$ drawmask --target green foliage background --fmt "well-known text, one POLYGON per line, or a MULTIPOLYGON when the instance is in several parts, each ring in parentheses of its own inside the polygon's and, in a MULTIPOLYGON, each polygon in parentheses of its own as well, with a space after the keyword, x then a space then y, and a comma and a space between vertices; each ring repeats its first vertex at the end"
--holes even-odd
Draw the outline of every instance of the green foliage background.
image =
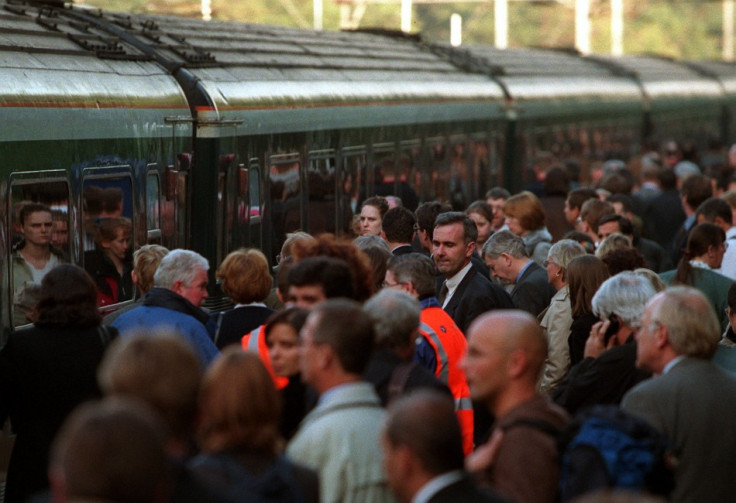
MULTIPOLYGON (((650 53, 690 59, 720 59, 722 51, 722 5, 720 1, 649 0, 625 0, 625 53, 650 53)), ((509 30, 511 46, 572 47, 574 43, 574 10, 570 7, 574 2, 530 2, 510 1, 509 6, 509 30)), ((421 33, 425 39, 435 41, 449 41, 449 20, 452 13, 461 14, 463 21, 463 44, 492 44, 494 40, 493 0, 485 2, 434 4, 416 4, 413 8, 413 31, 421 33)), ((312 0, 211 0, 214 19, 309 28, 312 24, 312 0)), ((199 16, 200 0, 83 0, 89 5, 110 10, 199 16)), ((593 52, 598 53, 610 53, 610 4, 608 0, 593 0, 591 9, 593 52)), ((360 27, 379 27, 398 30, 400 26, 400 3, 392 4, 369 4, 360 23, 360 27)), ((323 0, 324 30, 338 30, 340 26, 340 6, 333 0, 323 0)))

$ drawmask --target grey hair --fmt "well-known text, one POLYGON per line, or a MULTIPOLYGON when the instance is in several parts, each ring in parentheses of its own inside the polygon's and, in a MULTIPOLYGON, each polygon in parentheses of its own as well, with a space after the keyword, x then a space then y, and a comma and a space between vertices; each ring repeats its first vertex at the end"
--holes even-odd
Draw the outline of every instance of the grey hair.
POLYGON ((482 251, 482 256, 495 259, 501 256, 504 252, 517 259, 529 257, 526 247, 522 238, 507 230, 503 230, 495 233, 490 236, 483 246, 482 251))
POLYGON ((586 254, 586 252, 582 245, 576 241, 569 239, 561 239, 551 246, 548 252, 547 260, 553 262, 562 268, 562 279, 567 282, 567 268, 570 262, 575 258, 586 254))
POLYGON ((418 301, 405 292, 393 289, 384 289, 367 301, 363 309, 374 322, 375 330, 375 342, 377 347, 392 348, 399 348, 404 347, 412 342, 416 335, 420 320, 421 307, 418 301))
POLYGON ((396 281, 400 283, 411 282, 420 299, 432 296, 436 296, 436 269, 433 260, 425 255, 418 253, 410 253, 389 258, 387 265, 387 270, 391 271, 396 281))
POLYGON ((664 297, 653 314, 650 322, 661 324, 667 328, 668 340, 674 351, 679 355, 684 355, 696 358, 710 359, 716 351, 721 337, 719 321, 712 305, 700 291, 692 287, 679 286, 669 288, 658 295, 664 297))
POLYGON ((175 249, 168 253, 161 261, 154 275, 154 286, 157 287, 171 289, 177 281, 187 286, 191 286, 194 281, 199 270, 209 271, 209 264, 207 260, 196 252, 182 249, 175 249))
POLYGON ((629 271, 624 271, 608 279, 602 283, 592 300, 593 312, 601 319, 607 318, 612 314, 616 314, 625 326, 633 329, 641 326, 641 318, 644 312, 646 304, 657 292, 649 279, 629 271))
POLYGON ((358 250, 363 250, 370 247, 374 246, 385 249, 390 252, 391 250, 387 242, 381 237, 377 235, 368 235, 364 236, 360 236, 354 239, 353 243, 358 250))

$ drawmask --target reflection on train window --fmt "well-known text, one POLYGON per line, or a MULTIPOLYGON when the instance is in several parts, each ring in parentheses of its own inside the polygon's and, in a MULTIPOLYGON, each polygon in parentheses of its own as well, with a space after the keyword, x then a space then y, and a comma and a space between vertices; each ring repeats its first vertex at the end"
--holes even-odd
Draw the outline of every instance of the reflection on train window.
POLYGON ((69 260, 70 253, 69 224, 69 186, 65 180, 53 181, 45 180, 25 180, 11 185, 12 222, 12 237, 11 279, 13 287, 13 326, 19 326, 32 322, 32 311, 39 297, 41 279, 54 267, 69 260))
POLYGON ((83 182, 84 234, 84 267, 95 280, 98 290, 98 305, 101 307, 132 299, 134 295, 134 288, 131 277, 132 264, 133 224, 133 210, 132 183, 129 175, 99 178, 88 178, 83 182))
POLYGON ((307 216, 308 232, 314 235, 324 232, 342 234, 349 232, 352 213, 344 204, 339 207, 335 196, 336 172, 335 158, 333 151, 325 151, 321 152, 310 152, 309 157, 307 177, 308 199, 307 216))
POLYGON ((340 190, 341 196, 338 202, 339 214, 347 215, 350 214, 350 231, 355 231, 354 234, 360 234, 353 227, 353 215, 359 213, 358 205, 361 194, 365 194, 366 173, 365 171, 367 163, 366 147, 362 146, 356 147, 347 147, 342 150, 342 168, 340 171, 340 190))
POLYGON ((464 211, 468 204, 472 201, 470 191, 470 183, 468 163, 468 154, 465 143, 465 137, 453 137, 451 140, 450 163, 450 174, 448 191, 450 203, 454 210, 459 211, 464 211))
POLYGON ((274 232, 271 251, 274 255, 271 259, 275 261, 275 255, 279 252, 287 234, 299 230, 303 229, 301 193, 302 192, 301 167, 300 154, 293 153, 289 154, 279 154, 270 156, 269 169, 269 181, 271 200, 271 213, 272 227, 274 232))
POLYGON ((426 141, 429 149, 430 193, 428 199, 443 202, 450 202, 449 185, 449 180, 450 176, 448 164, 446 160, 446 151, 444 139, 440 138, 431 138, 426 141))
POLYGON ((158 173, 152 172, 147 175, 146 192, 146 216, 147 242, 150 244, 161 244, 161 223, 160 200, 160 182, 158 173))
POLYGON ((423 195, 422 186, 423 188, 422 172, 427 170, 422 170, 421 147, 421 142, 418 140, 410 142, 403 142, 400 153, 397 159, 397 173, 395 194, 401 199, 404 206, 414 212, 419 204, 419 198, 423 195))

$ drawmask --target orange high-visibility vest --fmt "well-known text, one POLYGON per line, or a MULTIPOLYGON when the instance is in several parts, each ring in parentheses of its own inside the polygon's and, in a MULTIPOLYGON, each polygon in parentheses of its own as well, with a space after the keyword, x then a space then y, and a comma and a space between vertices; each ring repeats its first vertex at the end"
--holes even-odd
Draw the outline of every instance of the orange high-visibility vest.
POLYGON ((273 370, 265 336, 265 329, 266 325, 261 325, 249 333, 244 335, 241 340, 241 344, 244 351, 249 351, 258 354, 272 378, 277 389, 281 389, 285 387, 289 381, 287 377, 276 376, 273 370))
POLYGON ((455 410, 460 426, 463 439, 463 449, 466 455, 473 453, 473 437, 474 423, 471 397, 465 374, 459 365, 467 349, 467 342, 465 336, 448 314, 441 307, 426 307, 421 312, 419 331, 420 335, 424 337, 433 349, 435 353, 437 364, 435 371, 435 376, 449 387, 455 402, 455 410))

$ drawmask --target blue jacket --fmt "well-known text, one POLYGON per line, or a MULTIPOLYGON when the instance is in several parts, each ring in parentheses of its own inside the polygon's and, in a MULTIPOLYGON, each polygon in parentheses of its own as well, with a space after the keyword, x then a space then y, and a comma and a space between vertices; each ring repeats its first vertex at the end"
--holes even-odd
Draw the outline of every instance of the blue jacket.
MULTIPOLYGON (((187 301, 172 292, 158 288, 153 288, 144 299, 144 305, 135 308, 117 318, 112 324, 120 333, 121 337, 128 337, 138 332, 147 333, 158 330, 172 330, 183 337, 188 341, 196 352, 205 368, 210 364, 219 353, 203 321, 191 314, 186 314, 179 309, 173 308, 172 300, 187 301), (170 297, 159 303, 158 299, 163 296, 170 297), (180 297, 177 300, 171 296, 180 297)), ((187 302, 191 309, 199 309, 187 302)), ((206 314, 203 318, 206 322, 206 314)))

